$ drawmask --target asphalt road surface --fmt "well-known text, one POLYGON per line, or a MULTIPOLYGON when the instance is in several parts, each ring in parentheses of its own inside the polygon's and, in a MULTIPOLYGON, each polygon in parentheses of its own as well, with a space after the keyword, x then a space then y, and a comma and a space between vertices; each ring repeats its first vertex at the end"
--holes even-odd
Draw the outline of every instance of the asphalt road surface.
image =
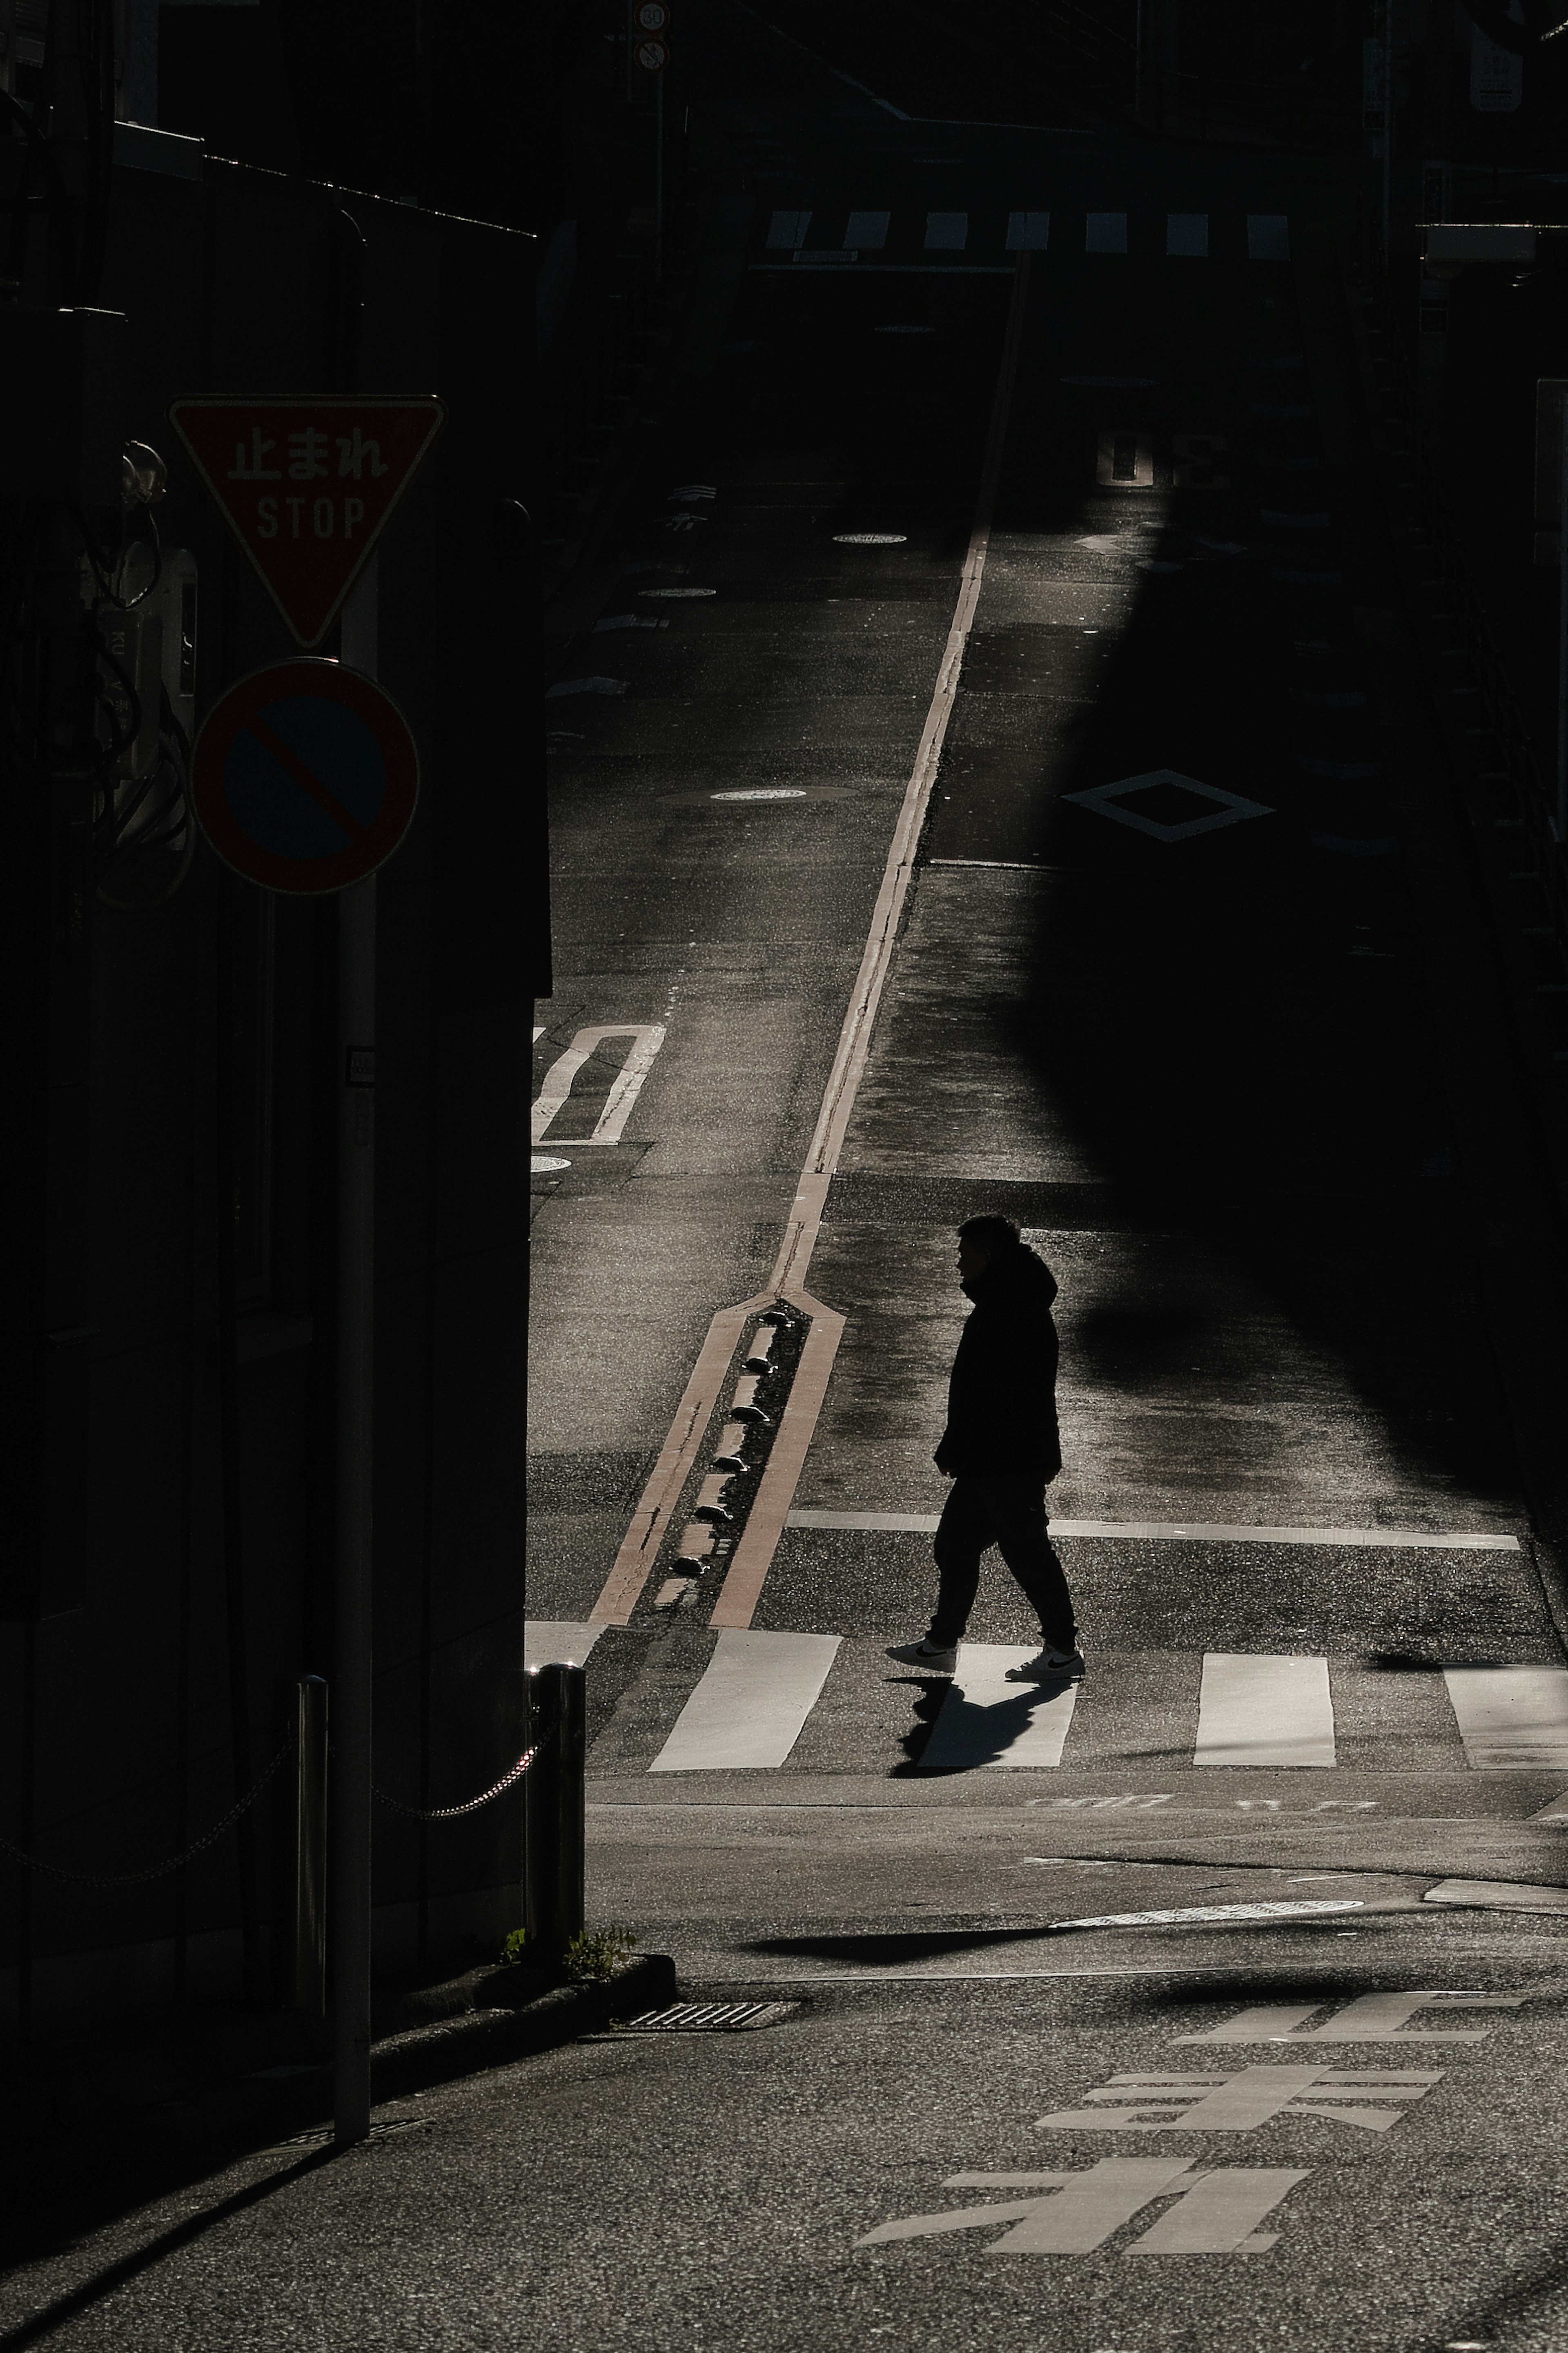
POLYGON ((1368 476, 1346 288, 1356 246, 1353 167, 1131 141, 973 50, 893 59, 860 18, 712 3, 705 121, 720 183, 700 317, 594 574, 556 608, 552 700, 557 984, 536 1038, 530 1655, 588 1662, 592 1912, 675 1957, 691 2002, 762 2006, 752 2025, 609 2036, 390 2108, 358 2152, 286 2147, 40 2251, 11 2280, 1 2342, 168 2348, 1004 2346, 1022 2353, 1451 2353, 1567 2344, 1561 2121, 1568 1687, 1519 1444, 1521 1368, 1496 1347, 1498 1291, 1544 1187, 1466 839, 1441 780, 1368 476), (962 1322, 952 1227, 984 1208, 1012 1213, 1058 1276, 1064 1469, 1051 1504, 1089 1666, 1077 1693, 1007 1685, 1036 1630, 994 1556, 951 1683, 886 1657, 927 1623, 944 1380, 962 1322))

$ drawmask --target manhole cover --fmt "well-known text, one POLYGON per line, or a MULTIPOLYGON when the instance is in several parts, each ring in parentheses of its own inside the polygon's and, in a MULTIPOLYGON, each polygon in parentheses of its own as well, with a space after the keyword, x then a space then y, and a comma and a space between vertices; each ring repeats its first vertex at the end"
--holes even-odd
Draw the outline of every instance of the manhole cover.
POLYGON ((537 1155, 532 1155, 531 1164, 531 1174, 551 1174, 562 1172, 570 1168, 572 1165, 568 1159, 537 1155))
POLYGON ((711 800, 726 802, 773 802, 805 797, 805 788, 748 788, 721 791, 710 795, 711 800))

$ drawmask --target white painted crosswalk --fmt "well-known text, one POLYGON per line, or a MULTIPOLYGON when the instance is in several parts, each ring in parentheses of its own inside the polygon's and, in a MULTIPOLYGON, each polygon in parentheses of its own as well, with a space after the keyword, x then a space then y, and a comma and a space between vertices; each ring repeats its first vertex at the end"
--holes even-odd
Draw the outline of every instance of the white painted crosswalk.
POLYGON ((1005 256, 1028 251, 1129 258, 1158 257, 1184 261, 1242 259, 1256 262, 1289 262, 1292 254, 1288 214, 1130 211, 1126 209, 1055 210, 1047 206, 1008 210, 916 210, 912 207, 862 206, 841 211, 775 206, 769 215, 763 247, 770 259, 752 267, 787 268, 793 263, 837 262, 871 268, 1005 266, 1005 256), (917 256, 955 256, 952 263, 919 261, 917 256), (980 263, 959 264, 958 256, 980 257, 980 263), (908 253, 908 260, 882 259, 889 253, 908 253))
POLYGON ((700 1769, 752 1769, 784 1765, 820 1694, 839 1647, 839 1636, 732 1630, 721 1632, 711 1660, 650 1770, 669 1772, 700 1769))
POLYGON ((1484 1770, 1538 1766, 1553 1770, 1568 1769, 1568 1670, 1548 1665, 1455 1665, 1443 1670, 1448 1695, 1471 1763, 1484 1770))
POLYGON ((949 1770, 992 1767, 1049 1768, 1059 1767, 1077 1695, 1077 1686, 1053 1687, 1007 1683, 1006 1672, 1037 1654, 1031 1648, 966 1642, 961 1646, 953 1682, 921 1761, 925 1768, 949 1770))
POLYGON ((1207 1653, 1204 1660, 1194 1764, 1198 1766, 1333 1767, 1336 1761, 1333 1715, 1326 1657, 1311 1655, 1261 1655, 1207 1653))
MULTIPOLYGON (((1196 1767, 1331 1772, 1345 1763, 1335 1719, 1335 1677, 1365 1678, 1366 1662, 1297 1653, 1148 1654, 1173 1690, 1163 1699, 1135 1655, 1090 1664, 1087 1687, 1008 1683, 1006 1671, 1032 1654, 1020 1646, 965 1641, 949 1683, 889 1660, 880 1643, 821 1633, 725 1630, 648 1768, 661 1773, 775 1769, 790 1762, 826 1694, 837 1762, 873 1771, 900 1762, 922 1689, 936 1704, 935 1721, 918 1759, 921 1770, 1036 1769, 1131 1764, 1151 1756, 1151 1719, 1164 1721, 1157 1753, 1196 1767)), ((1446 1747, 1451 1770, 1568 1772, 1568 1668, 1542 1664, 1404 1667, 1387 1687, 1429 1763, 1446 1747)), ((525 1653, 531 1664, 551 1658, 586 1659, 605 1629, 567 1620, 531 1623, 525 1653)), ((1383 1720, 1389 1767, 1404 1765, 1399 1725, 1383 1720)), ((1362 1732, 1352 1751, 1362 1769, 1376 1767, 1362 1732)))

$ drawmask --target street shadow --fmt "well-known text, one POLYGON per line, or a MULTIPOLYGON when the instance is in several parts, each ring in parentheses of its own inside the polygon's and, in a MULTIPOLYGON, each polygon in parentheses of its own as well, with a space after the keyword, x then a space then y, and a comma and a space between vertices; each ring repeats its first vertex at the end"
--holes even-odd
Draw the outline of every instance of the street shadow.
POLYGON ((970 1701, 951 1679, 907 1678, 922 1694, 912 1708, 914 1721, 900 1740, 904 1759, 891 1768, 889 1778, 961 1775, 1003 1761, 1026 1732, 1037 1708, 1058 1698, 1068 1686, 1068 1677, 1054 1683, 1019 1685, 1016 1697, 982 1705, 970 1701), (935 1740, 938 1754, 929 1755, 935 1740))
POLYGON ((93 2274, 89 2281, 46 2304, 20 2324, 0 2334, 0 2353, 20 2353, 20 2348, 37 2344, 70 2321, 92 2310, 150 2269, 200 2241, 212 2229, 253 2208, 329 2163, 342 2152, 331 2144, 310 2150, 305 2156, 162 2232, 142 2245, 93 2274))
MULTIPOLYGON (((1104 558, 1138 576, 1119 619, 1080 637, 1043 595, 1037 621, 988 627, 984 590, 946 757, 929 856, 1036 870, 998 876, 988 947, 1025 966, 1021 987, 998 987, 984 1006, 1001 1068, 1026 1071, 1075 1159, 1111 1199, 1137 1204, 1139 1240, 1110 1265, 1063 1360, 1105 1388, 1182 1398, 1182 1378, 1226 1363, 1238 1389, 1254 1370, 1338 1416, 1352 1398, 1375 1415, 1387 1488, 1516 1506, 1519 1470, 1485 1323, 1478 1214, 1457 1176, 1441 1039, 1427 999, 1423 925, 1402 857, 1415 791, 1439 858, 1443 825, 1415 744, 1383 739, 1356 620, 1355 551, 1332 537, 1334 493, 1310 405, 1279 393, 1307 339, 1289 275, 1172 295, 1151 275, 1129 311, 1053 262, 1031 288, 1021 382, 1045 396, 1016 410, 993 533, 1020 565, 1048 541, 1063 579, 1089 576, 1111 501, 1093 489, 1095 433, 1152 434, 1152 487, 1117 512, 1121 545, 1143 532, 1144 560, 1104 558), (1231 483, 1216 491, 1174 487, 1161 453, 1201 412, 1223 436, 1231 483), (1107 353, 1145 353, 1146 375, 1061 377, 1062 351, 1099 339, 1107 353), (1237 818, 1192 798, 1184 779, 1258 806, 1237 818), (1270 543, 1294 518, 1325 533, 1310 549, 1270 543), (1118 790, 1122 816, 1072 796, 1118 790), (1096 381, 1150 388, 1072 393, 1096 381)), ((1171 1483, 1213 1483, 1203 1426, 1194 1422, 1192 1459, 1170 1464, 1171 1483)), ((1476 1010, 1505 1065, 1519 1050, 1501 1000, 1476 1010)), ((974 1187, 977 1207, 1010 1208, 1006 1182, 974 1187)), ((1062 1222, 1100 1230, 1093 1208, 1062 1222)))
POLYGON ((832 1934, 761 1938, 737 1949, 777 1958, 811 1958, 883 1967, 1006 1947, 1022 1943, 1037 1943, 1059 1933, 1045 1923, 1017 1928, 832 1934))

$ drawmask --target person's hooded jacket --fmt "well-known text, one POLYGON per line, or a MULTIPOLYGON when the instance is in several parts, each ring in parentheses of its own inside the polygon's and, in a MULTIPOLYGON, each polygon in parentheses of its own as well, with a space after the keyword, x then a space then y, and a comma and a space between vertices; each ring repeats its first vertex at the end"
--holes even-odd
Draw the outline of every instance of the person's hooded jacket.
POLYGON ((1055 1395, 1059 1346, 1051 1312, 1058 1284, 1047 1267, 1026 1244, 994 1255, 982 1272, 961 1286, 973 1303, 957 1350, 950 1382, 947 1426, 933 1460, 948 1474, 1016 1478, 1048 1482, 1062 1468, 1055 1395))

